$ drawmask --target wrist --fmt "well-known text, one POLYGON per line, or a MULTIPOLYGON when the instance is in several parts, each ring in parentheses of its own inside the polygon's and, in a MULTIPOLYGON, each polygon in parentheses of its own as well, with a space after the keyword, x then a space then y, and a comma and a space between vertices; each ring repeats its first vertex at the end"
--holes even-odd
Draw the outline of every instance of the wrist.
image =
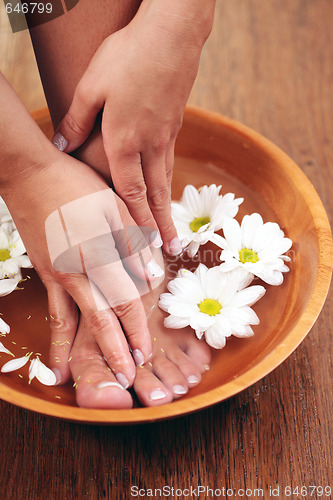
POLYGON ((198 47, 201 50, 209 35, 212 29, 214 16, 214 12, 216 0, 187 0, 143 0, 140 8, 132 23, 141 18, 145 18, 146 27, 154 25, 164 30, 171 35, 177 45, 180 39, 183 43, 198 47))

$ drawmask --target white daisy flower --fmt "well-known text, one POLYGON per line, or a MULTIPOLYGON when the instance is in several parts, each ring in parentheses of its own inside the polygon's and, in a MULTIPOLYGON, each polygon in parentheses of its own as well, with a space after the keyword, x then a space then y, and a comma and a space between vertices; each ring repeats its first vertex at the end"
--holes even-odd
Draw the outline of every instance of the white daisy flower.
POLYGON ((10 331, 10 327, 1 317, 0 320, 0 332, 4 334, 8 334, 10 331))
POLYGON ((20 276, 20 268, 28 268, 32 267, 29 257, 24 255, 26 251, 17 229, 13 229, 12 224, 10 222, 2 224, 0 228, 0 279, 9 278, 15 279, 20 276))
POLYGON ((250 325, 260 324, 256 314, 250 307, 264 295, 265 291, 264 287, 258 285, 244 288, 248 283, 238 271, 227 273, 221 272, 218 266, 209 269, 201 263, 194 273, 184 269, 179 271, 178 277, 168 283, 168 289, 171 293, 162 294, 159 301, 159 307, 170 314, 164 321, 164 325, 169 328, 182 328, 191 325, 199 339, 205 334, 205 340, 212 347, 221 349, 225 346, 226 338, 231 336, 246 337, 254 335, 250 325))
POLYGON ((198 190, 193 185, 186 185, 180 202, 172 202, 171 207, 173 220, 180 240, 183 248, 187 248, 187 252, 191 258, 197 253, 200 245, 205 245, 209 240, 214 242, 217 237, 214 233, 222 228, 226 218, 234 218, 239 209, 239 205, 243 202, 243 198, 236 199, 234 194, 228 193, 223 196, 219 194, 221 187, 214 184, 208 186, 204 186, 198 190))
POLYGON ((56 376, 54 372, 50 369, 40 360, 38 356, 31 361, 29 369, 29 385, 35 376, 38 380, 38 381, 47 386, 52 386, 56 384, 56 376))
POLYGON ((257 276, 270 285, 280 285, 283 281, 283 272, 288 272, 289 268, 285 264, 286 261, 291 261, 289 257, 283 254, 291 248, 292 242, 289 238, 285 238, 283 232, 277 223, 268 222, 264 224, 262 217, 257 213, 244 216, 241 225, 234 219, 230 219, 226 220, 223 226, 224 238, 221 238, 217 243, 223 250, 220 257, 223 262, 220 266, 221 271, 227 272, 239 267, 253 276, 257 276))

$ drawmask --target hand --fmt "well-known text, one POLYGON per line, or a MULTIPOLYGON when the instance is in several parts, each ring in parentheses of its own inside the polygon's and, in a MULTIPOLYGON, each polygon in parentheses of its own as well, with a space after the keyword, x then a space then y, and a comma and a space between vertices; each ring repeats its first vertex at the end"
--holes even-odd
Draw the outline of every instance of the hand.
POLYGON ((52 333, 51 366, 56 369, 62 382, 69 378, 68 356, 76 331, 78 318, 75 302, 85 318, 87 326, 94 336, 110 368, 124 386, 132 385, 135 377, 135 364, 128 348, 128 342, 137 365, 149 360, 152 348, 144 310, 137 287, 124 269, 121 259, 145 286, 148 279, 152 285, 157 274, 164 274, 157 266, 147 244, 140 253, 136 250, 143 244, 138 231, 133 231, 124 239, 124 229, 135 226, 124 204, 108 187, 98 174, 86 165, 66 155, 60 153, 50 145, 50 149, 45 149, 45 158, 38 168, 26 169, 25 174, 6 181, 4 196, 23 240, 30 258, 48 291, 52 333), (80 266, 83 260, 86 268, 86 275, 80 266), (76 259, 78 247, 82 258, 76 259), (66 351, 57 347, 65 344, 66 351), (103 236, 107 240, 103 247, 103 236))
POLYGON ((181 126, 184 109, 197 72, 202 45, 200 37, 193 39, 184 34, 175 38, 174 33, 178 29, 177 23, 167 28, 155 20, 154 13, 140 9, 139 13, 128 26, 107 38, 96 53, 77 87, 70 109, 57 129, 53 141, 62 151, 71 152, 78 148, 88 137, 94 125, 98 113, 103 107, 102 128, 104 146, 115 189, 126 204, 137 225, 158 228, 166 251, 175 254, 181 253, 181 246, 171 217, 170 206, 170 188, 174 158, 174 148, 176 137, 181 126))

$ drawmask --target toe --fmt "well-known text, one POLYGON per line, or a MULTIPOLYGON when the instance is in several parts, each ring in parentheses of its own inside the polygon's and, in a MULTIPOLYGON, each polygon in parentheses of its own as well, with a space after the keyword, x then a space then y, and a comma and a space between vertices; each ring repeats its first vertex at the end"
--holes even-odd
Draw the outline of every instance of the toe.
POLYGON ((134 383, 134 389, 141 403, 145 406, 157 406, 169 403, 173 400, 173 395, 171 391, 165 386, 163 382, 150 371, 147 367, 143 366, 144 367, 138 367, 136 377, 134 383))
POLYGON ((174 363, 179 369, 182 373, 186 381, 188 388, 196 386, 201 380, 201 371, 199 367, 189 356, 179 349, 175 349, 168 352, 167 355, 168 359, 174 363))
POLYGON ((83 326, 81 322, 71 353, 70 360, 70 367, 74 381, 74 386, 76 390, 76 401, 79 406, 89 408, 113 409, 120 408, 131 408, 133 404, 132 398, 130 394, 117 380, 107 365, 101 352, 94 338, 87 328, 83 326))
POLYGON ((209 369, 209 365, 211 360, 211 351, 208 345, 203 340, 199 340, 194 338, 188 345, 185 351, 188 357, 192 359, 196 364, 199 368, 201 373, 202 373, 209 369))
POLYGON ((185 377, 181 370, 170 360, 165 356, 161 354, 154 357, 152 361, 152 368, 153 372, 157 377, 169 390, 173 395, 174 398, 178 398, 182 396, 188 392, 188 385, 185 377))

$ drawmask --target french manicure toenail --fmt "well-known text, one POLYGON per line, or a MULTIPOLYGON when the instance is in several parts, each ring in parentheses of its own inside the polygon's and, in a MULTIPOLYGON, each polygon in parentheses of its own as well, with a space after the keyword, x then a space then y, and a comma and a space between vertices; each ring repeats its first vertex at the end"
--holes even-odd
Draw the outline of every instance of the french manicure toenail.
POLYGON ((174 385, 172 389, 174 394, 178 395, 182 395, 187 393, 187 389, 181 385, 177 385, 179 384, 175 385, 174 385))
POLYGON ((55 134, 51 142, 57 147, 59 151, 64 152, 68 145, 68 142, 59 132, 55 134))
POLYGON ((151 234, 150 239, 150 241, 152 245, 154 248, 158 248, 162 247, 163 243, 162 239, 159 233, 160 232, 155 231, 151 234))
POLYGON ((115 375, 115 376, 117 380, 122 386, 125 390, 126 389, 129 387, 129 382, 127 378, 123 373, 120 372, 115 375))
POLYGON ((132 353, 135 362, 138 366, 142 366, 144 363, 144 356, 141 350, 137 349, 134 349, 132 353))
POLYGON ((209 371, 210 369, 210 368, 209 364, 205 364, 203 368, 204 368, 205 371, 209 371))
POLYGON ((187 380, 189 381, 187 382, 191 384, 198 383, 199 381, 198 377, 194 376, 196 375, 190 375, 187 380))
POLYGON ((60 370, 59 370, 56 368, 55 368, 52 370, 56 377, 56 381, 55 385, 59 385, 61 381, 61 379, 62 379, 60 370))
POLYGON ((173 255, 179 255, 182 251, 182 246, 180 240, 177 238, 179 237, 176 237, 172 239, 169 244, 169 252, 173 255))
POLYGON ((154 401, 155 400, 157 400, 162 399, 166 397, 166 395, 163 391, 159 389, 156 389, 152 391, 150 395, 150 399, 154 401))
POLYGON ((117 387, 121 389, 122 390, 124 390, 124 388, 120 383, 108 381, 103 381, 105 382, 100 382, 97 386, 96 385, 97 389, 102 389, 106 387, 117 387))
POLYGON ((164 275, 164 273, 163 269, 159 266, 155 260, 156 259, 151 259, 146 265, 146 267, 149 273, 152 277, 160 277, 164 275))

